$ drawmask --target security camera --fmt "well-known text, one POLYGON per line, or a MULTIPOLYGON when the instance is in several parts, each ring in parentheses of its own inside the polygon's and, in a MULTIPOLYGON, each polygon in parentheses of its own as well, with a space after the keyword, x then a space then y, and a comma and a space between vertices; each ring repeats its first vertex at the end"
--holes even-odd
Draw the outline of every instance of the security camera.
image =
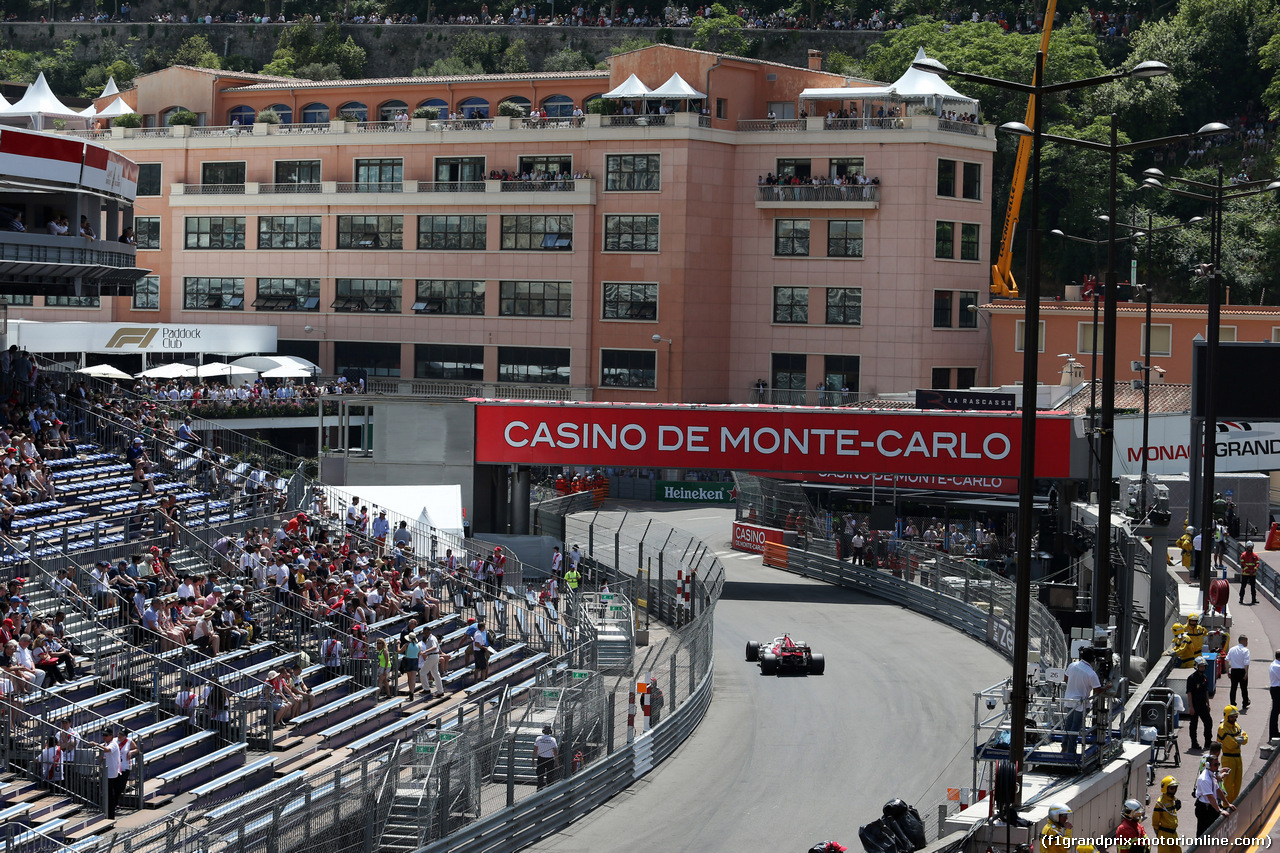
POLYGON ((994 710, 997 704, 997 700, 993 697, 988 697, 985 701, 988 710, 994 710))
POLYGON ((663 340, 660 334, 653 334, 651 340, 655 343, 659 343, 663 340))
POLYGON ((304 328, 304 332, 306 333, 310 333, 314 331, 314 327, 310 325, 306 325, 304 328))

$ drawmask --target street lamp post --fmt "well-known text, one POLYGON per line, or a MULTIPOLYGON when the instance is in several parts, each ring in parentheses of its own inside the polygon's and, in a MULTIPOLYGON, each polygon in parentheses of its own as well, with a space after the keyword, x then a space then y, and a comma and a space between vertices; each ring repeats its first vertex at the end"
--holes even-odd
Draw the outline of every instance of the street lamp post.
MULTIPOLYGON (((673 346, 673 339, 669 338, 664 338, 659 334, 653 334, 651 340, 656 344, 664 342, 668 344, 668 355, 666 361, 666 389, 665 393, 670 397, 672 392, 671 385, 671 366, 673 346)), ((673 397, 669 402, 678 402, 673 397)))
POLYGON ((1237 190, 1225 193, 1223 169, 1219 164, 1215 181, 1210 183, 1165 176, 1158 168, 1145 170, 1144 186, 1210 202, 1210 262, 1197 268, 1207 279, 1207 332, 1203 421, 1203 443, 1199 506, 1200 533, 1202 545, 1196 570, 1199 574, 1202 606, 1207 604, 1211 570, 1212 539, 1205 538, 1213 529, 1213 502, 1216 468, 1217 397, 1215 377, 1220 337, 1222 226, 1225 202, 1280 189, 1280 181, 1259 181, 1236 184, 1237 190), (1180 184, 1192 189, 1178 189, 1164 184, 1168 182, 1180 184))
MULTIPOLYGON (((1025 731, 1028 702, 1028 663, 1030 624, 1032 526, 1035 488, 1035 441, 1038 375, 1040 281, 1040 178, 1043 140, 1047 137, 1042 131, 1042 103, 1044 95, 1100 85, 1129 77, 1144 78, 1168 74, 1168 67, 1158 62, 1144 62, 1127 71, 1086 79, 1046 85, 1044 81, 1045 52, 1041 49, 1036 55, 1032 84, 1026 84, 971 74, 951 71, 938 60, 927 58, 912 63, 915 69, 1029 95, 1031 109, 1032 169, 1030 224, 1028 238, 1028 285, 1024 298, 1023 372, 1019 483, 1019 514, 1016 535, 1016 573, 1014 607, 1013 668, 1010 715, 1010 754, 1021 778, 1025 753, 1025 731)), ((1020 784, 1015 789, 1012 807, 1015 811, 1021 804, 1020 784)))

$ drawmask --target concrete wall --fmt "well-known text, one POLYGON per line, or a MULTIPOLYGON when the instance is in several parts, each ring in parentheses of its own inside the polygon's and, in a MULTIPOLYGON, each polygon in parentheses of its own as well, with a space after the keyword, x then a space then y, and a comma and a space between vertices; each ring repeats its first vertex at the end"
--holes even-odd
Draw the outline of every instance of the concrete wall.
MULTIPOLYGON (((1246 524, 1251 523, 1260 530, 1260 536, 1264 538, 1269 522, 1270 490, 1270 475, 1263 473, 1248 474, 1218 474, 1215 478, 1216 492, 1234 491, 1231 499, 1235 502, 1241 521, 1241 538, 1245 539, 1246 524)), ((1189 504, 1189 475, 1172 476, 1164 475, 1159 478, 1160 483, 1169 487, 1171 519, 1169 539, 1172 544, 1181 534, 1182 526, 1187 516, 1189 504)), ((1121 494, 1125 493, 1129 483, 1136 481, 1137 477, 1122 477, 1120 481, 1121 494)), ((1199 526, 1198 520, 1191 520, 1192 526, 1199 526)))

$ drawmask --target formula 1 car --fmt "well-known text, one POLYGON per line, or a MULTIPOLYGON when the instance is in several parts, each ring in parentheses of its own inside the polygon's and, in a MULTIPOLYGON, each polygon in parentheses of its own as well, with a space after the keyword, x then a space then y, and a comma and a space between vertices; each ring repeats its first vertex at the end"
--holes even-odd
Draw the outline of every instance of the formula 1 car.
POLYGON ((820 675, 824 673, 825 663, 823 655, 813 652, 807 644, 793 640, 785 634, 770 641, 748 641, 746 648, 746 659, 750 662, 758 662, 762 675, 781 675, 785 673, 802 673, 820 675))

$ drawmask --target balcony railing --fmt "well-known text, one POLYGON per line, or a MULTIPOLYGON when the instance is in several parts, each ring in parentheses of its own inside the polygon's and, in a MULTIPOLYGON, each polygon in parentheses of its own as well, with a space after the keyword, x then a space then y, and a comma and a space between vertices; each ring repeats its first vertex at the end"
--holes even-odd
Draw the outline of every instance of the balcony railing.
POLYGON ((519 128, 536 130, 547 129, 560 129, 579 128, 585 126, 585 116, 570 116, 566 117, 528 118, 519 119, 519 128))
POLYGON ((878 202, 880 186, 876 185, 858 185, 846 186, 801 184, 803 185, 757 185, 756 202, 878 202))
POLYGON ((205 137, 230 136, 237 136, 251 133, 251 127, 247 126, 192 126, 190 132, 190 136, 194 138, 205 137))
POLYGON ((394 121, 366 121, 362 122, 356 122, 355 133, 378 133, 395 132, 403 130, 406 131, 410 128, 407 123, 402 123, 394 121))
POLYGON ((323 185, 318 182, 299 183, 290 182, 286 183, 264 183, 258 184, 258 193, 263 194, 319 194, 322 190, 323 185))
POLYGON ((525 181, 501 181, 501 192, 537 192, 574 191, 577 183, 572 179, 565 180, 525 181))
POLYGON ((110 139, 112 135, 110 130, 74 130, 67 131, 67 135, 75 136, 83 139, 96 140, 110 139))
POLYGON ((308 123, 286 124, 273 125, 274 130, 270 130, 271 134, 278 135, 317 134, 326 134, 330 133, 330 125, 327 121, 322 123, 308 123))
POLYGON ((904 121, 901 117, 867 117, 863 118, 846 118, 824 119, 823 124, 824 129, 831 130, 867 130, 904 129, 910 126, 908 122, 904 121))
POLYGON ((155 127, 151 128, 140 128, 135 131, 136 138, 168 138, 173 135, 171 127, 155 127))
POLYGON ((950 132, 963 133, 976 136, 981 134, 980 127, 977 123, 957 121, 940 118, 938 124, 939 130, 950 132))
POLYGON ((417 181, 417 192, 422 193, 484 193, 486 188, 485 181, 475 181, 436 182, 422 181, 417 181))
POLYGON ((701 128, 711 128, 711 117, 704 115, 700 115, 698 121, 698 126, 701 128))
POLYGON ((738 120, 737 125, 738 131, 757 132, 798 132, 805 129, 805 119, 759 119, 757 120, 738 120))
POLYGON ((434 131, 467 130, 492 130, 495 124, 491 119, 472 118, 470 119, 448 119, 432 120, 428 122, 427 129, 434 131))
MULTIPOLYGON (((0 261, 67 266, 101 266, 130 269, 136 266, 136 256, 131 246, 114 241, 105 240, 89 241, 80 237, 57 236, 34 233, 0 232, 0 261)), ((17 272, 31 274, 27 271, 9 270, 10 274, 17 272)), ((66 271, 54 272, 48 274, 66 275, 66 271)))
POLYGON ((392 181, 388 182, 338 182, 335 189, 339 193, 399 193, 403 191, 403 183, 399 181, 392 181))
POLYGON ((183 195, 245 195, 245 183, 235 184, 183 184, 183 195))
POLYGON ((607 116, 603 126, 610 127, 664 127, 668 125, 668 115, 657 114, 659 115, 619 115, 607 116))
POLYGON ((492 383, 437 380, 422 380, 373 378, 368 380, 366 387, 369 393, 388 395, 459 398, 481 397, 495 399, 544 400, 550 401, 567 400, 587 401, 592 399, 593 388, 576 386, 526 383, 492 383))

